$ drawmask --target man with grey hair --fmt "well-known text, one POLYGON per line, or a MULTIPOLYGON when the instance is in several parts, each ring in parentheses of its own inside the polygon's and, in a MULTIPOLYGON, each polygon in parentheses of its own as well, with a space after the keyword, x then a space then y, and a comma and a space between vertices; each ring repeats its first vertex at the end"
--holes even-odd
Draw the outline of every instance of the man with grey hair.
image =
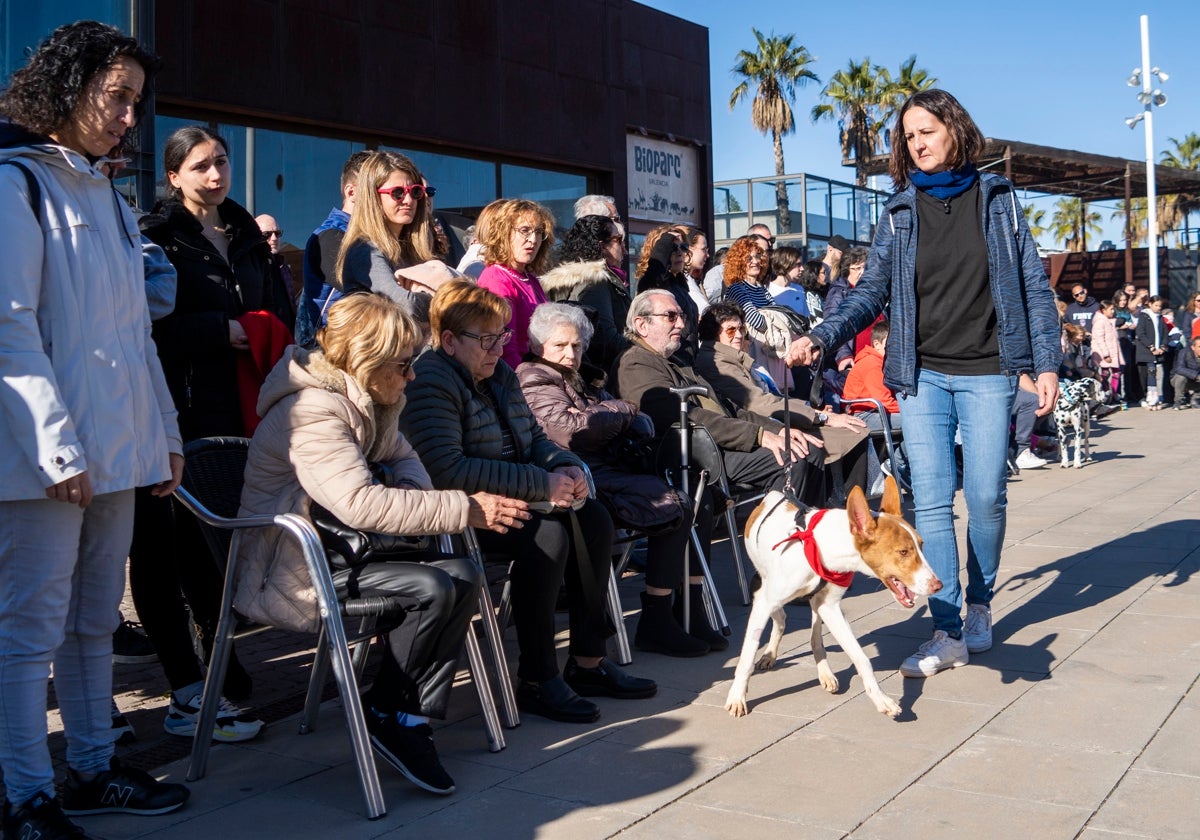
POLYGON ((656 429, 664 431, 679 419, 680 404, 670 387, 699 386, 707 388, 707 394, 688 398, 688 417, 693 424, 705 427, 721 450, 727 475, 733 485, 748 485, 766 490, 783 488, 788 477, 783 465, 791 461, 792 488, 805 503, 822 504, 825 500, 823 481, 824 450, 821 439, 794 429, 788 430, 778 421, 740 408, 733 414, 720 403, 714 389, 691 368, 672 355, 680 348, 685 320, 672 293, 650 289, 635 296, 627 318, 627 334, 634 344, 621 355, 613 371, 610 383, 621 398, 630 401, 653 420, 656 429))
MULTIPOLYGON (((715 266, 703 277, 703 289, 709 300, 714 303, 719 301, 723 298, 724 288, 724 263, 715 266)), ((767 256, 768 265, 773 247, 776 240, 768 226, 761 223, 756 223, 749 228, 746 235, 758 237, 767 256)))
POLYGON ((617 211, 615 200, 612 196, 607 196, 595 194, 589 194, 578 199, 574 205, 575 222, 585 216, 592 215, 606 216, 619 223, 620 217, 617 211))

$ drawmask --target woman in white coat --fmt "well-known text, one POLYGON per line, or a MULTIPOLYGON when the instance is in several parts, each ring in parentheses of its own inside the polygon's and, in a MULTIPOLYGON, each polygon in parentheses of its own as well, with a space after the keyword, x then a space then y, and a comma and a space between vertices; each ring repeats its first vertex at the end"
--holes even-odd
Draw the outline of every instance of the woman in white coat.
POLYGON ((114 757, 111 733, 112 634, 118 624, 126 555, 130 544, 135 486, 153 486, 157 495, 169 495, 181 479, 183 460, 176 415, 151 338, 139 231, 130 210, 98 168, 132 128, 157 59, 114 28, 87 20, 58 28, 37 49, 0 98, 0 154, 0 250, 4 255, 4 306, 0 308, 0 538, 0 759, 7 796, 3 811, 5 837, 84 836, 64 815, 112 812, 158 814, 181 807, 188 789, 121 766, 114 757), (46 744, 47 681, 53 664, 57 699, 66 729, 68 769, 61 802, 56 796, 53 767, 46 744), (114 785, 126 794, 118 806, 104 798, 114 785))

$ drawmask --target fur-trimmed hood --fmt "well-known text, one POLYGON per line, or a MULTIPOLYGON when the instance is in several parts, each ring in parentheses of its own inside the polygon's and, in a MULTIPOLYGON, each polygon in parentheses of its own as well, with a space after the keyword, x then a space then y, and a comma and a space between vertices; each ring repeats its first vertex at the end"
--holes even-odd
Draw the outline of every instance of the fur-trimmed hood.
POLYGON ((583 289, 593 285, 609 282, 611 273, 602 259, 597 261, 563 263, 540 277, 540 282, 549 300, 554 301, 577 300, 583 289))

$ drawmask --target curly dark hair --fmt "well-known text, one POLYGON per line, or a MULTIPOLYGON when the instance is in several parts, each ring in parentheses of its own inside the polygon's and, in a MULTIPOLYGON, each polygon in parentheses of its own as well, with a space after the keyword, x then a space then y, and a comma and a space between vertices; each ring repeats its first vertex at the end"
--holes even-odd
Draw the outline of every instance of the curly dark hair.
POLYGON ((588 215, 578 219, 565 235, 557 255, 557 262, 561 264, 582 261, 594 261, 602 259, 601 242, 615 235, 615 227, 613 222, 608 216, 588 215))
POLYGON ((806 291, 820 293, 823 286, 823 280, 826 268, 824 261, 814 259, 805 262, 799 279, 799 283, 806 291))
POLYGON ((737 320, 744 323, 744 312, 738 304, 728 301, 718 301, 707 308, 700 318, 697 329, 699 339, 705 341, 716 341, 720 333, 721 325, 730 320, 737 320))
POLYGON ((158 57, 144 48, 135 40, 114 27, 94 21, 80 21, 57 28, 40 44, 26 65, 13 74, 8 88, 0 97, 0 113, 32 132, 47 135, 60 131, 70 120, 84 90, 96 75, 110 68, 119 58, 127 57, 137 62, 144 69, 145 77, 141 98, 135 107, 135 115, 140 119, 151 83, 161 64, 158 57))

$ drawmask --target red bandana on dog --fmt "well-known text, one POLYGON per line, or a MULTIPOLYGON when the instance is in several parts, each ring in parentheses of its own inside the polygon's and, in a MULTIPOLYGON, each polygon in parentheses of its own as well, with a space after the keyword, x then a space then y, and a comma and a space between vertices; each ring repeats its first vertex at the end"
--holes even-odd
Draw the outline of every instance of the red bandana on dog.
POLYGON ((772 550, 789 541, 798 539, 802 541, 806 559, 813 570, 821 579, 848 589, 851 584, 854 576, 854 571, 840 572, 833 572, 827 569, 821 562, 818 548, 813 535, 814 530, 828 510, 822 509, 815 512, 810 520, 808 530, 798 530, 775 545, 772 550))

